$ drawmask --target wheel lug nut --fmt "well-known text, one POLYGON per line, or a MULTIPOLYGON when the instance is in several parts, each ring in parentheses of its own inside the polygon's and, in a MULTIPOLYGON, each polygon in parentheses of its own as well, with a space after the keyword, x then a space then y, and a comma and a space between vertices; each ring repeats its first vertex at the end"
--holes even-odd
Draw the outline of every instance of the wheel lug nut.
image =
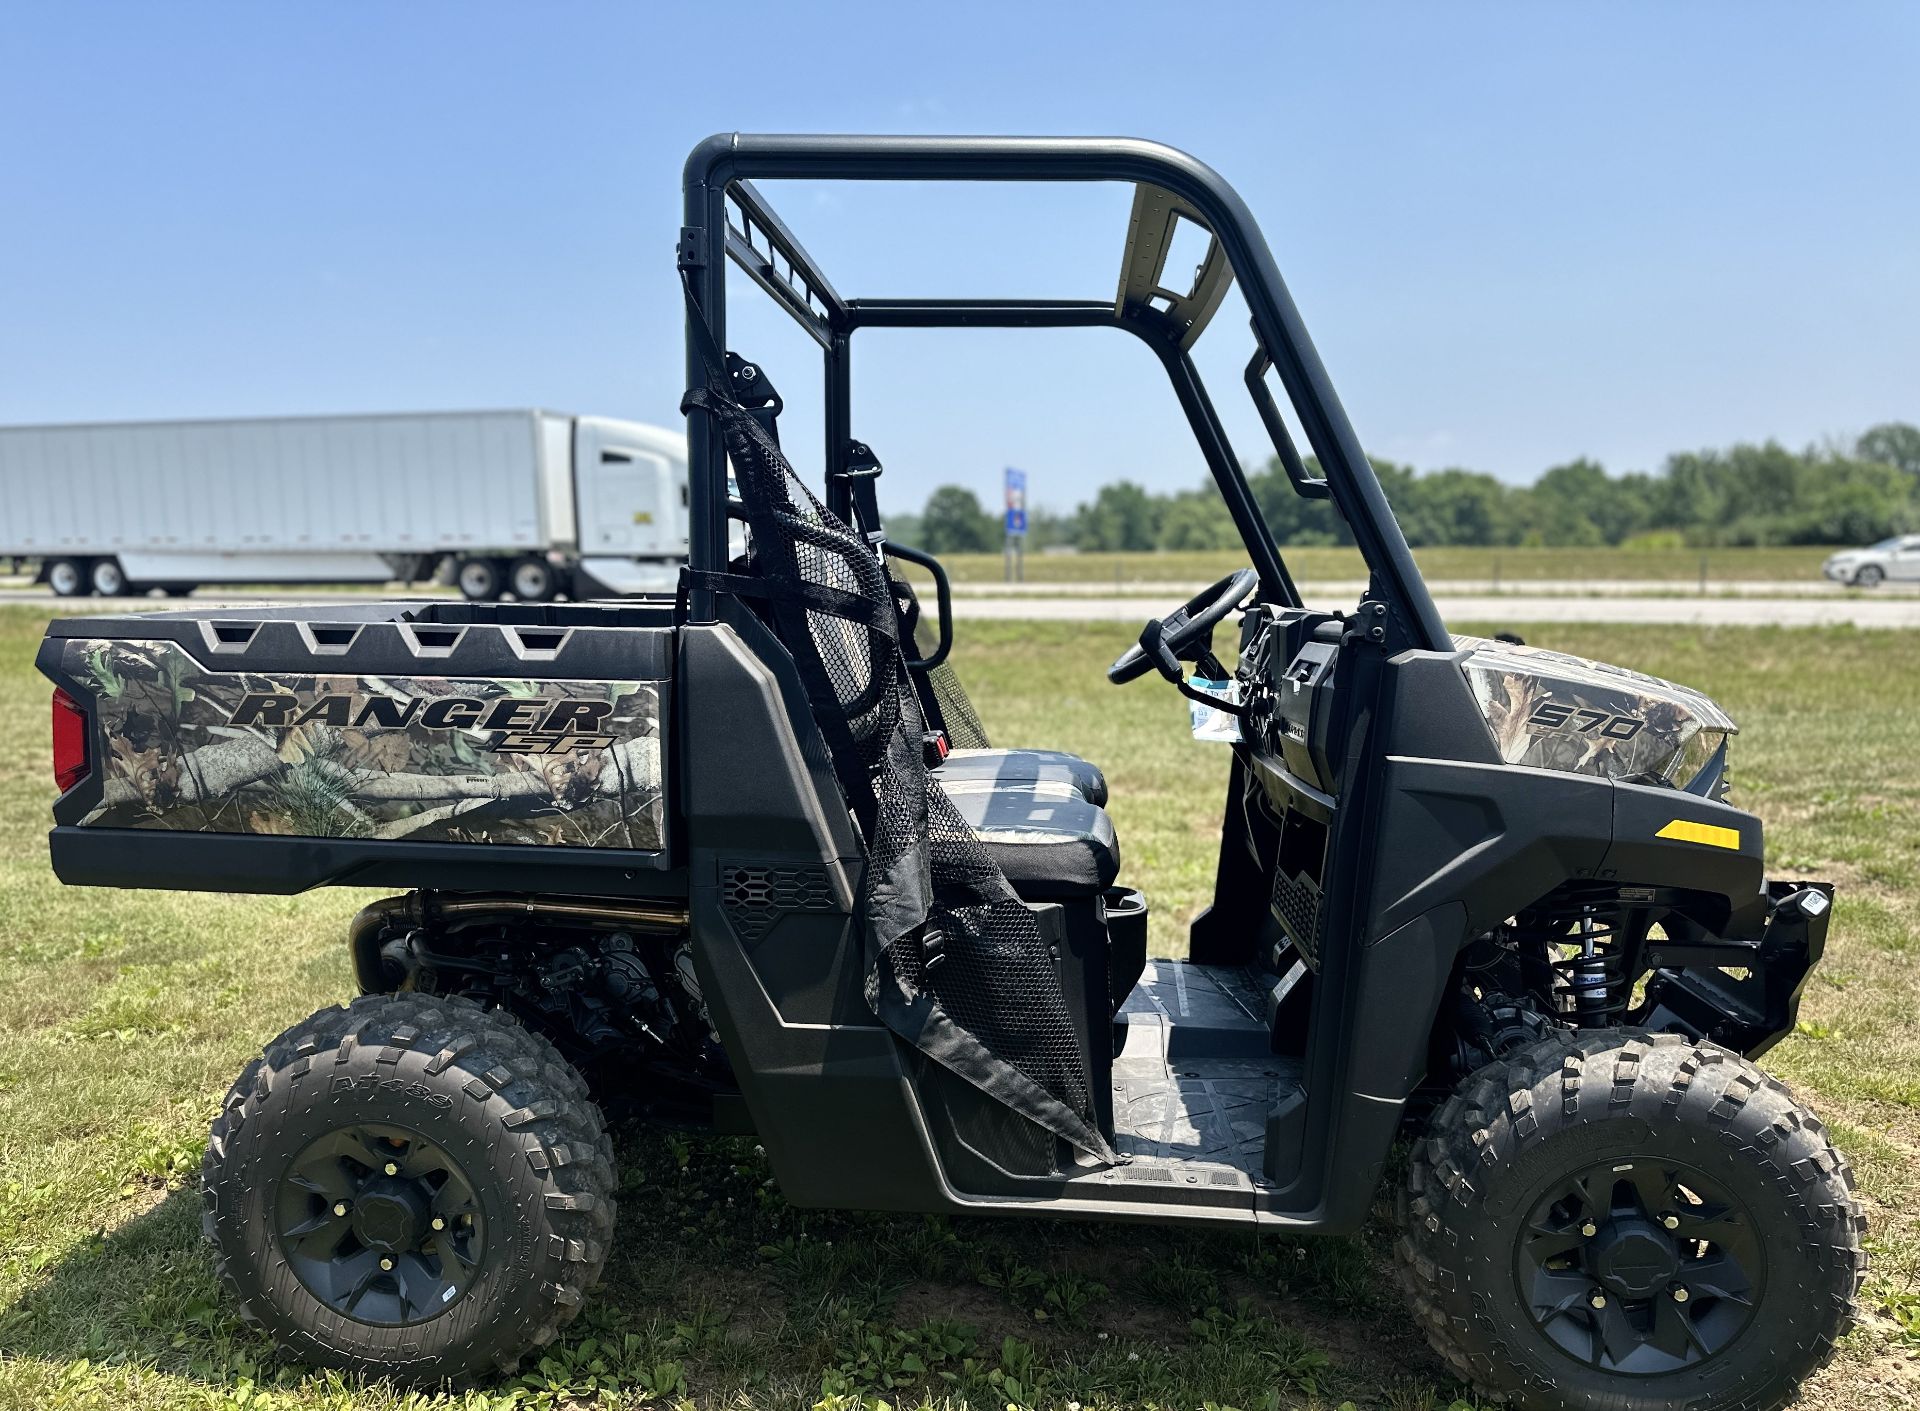
POLYGON ((1597 1310, 1606 1308, 1607 1303, 1607 1299, 1604 1293, 1596 1291, 1589 1298, 1590 1306, 1597 1310))
POLYGON ((1674 1230, 1678 1228, 1680 1224, 1679 1216, 1669 1214, 1662 1217, 1661 1225, 1668 1230, 1674 1230))
POLYGON ((399 1169, 396 1163, 392 1162, 387 1162, 384 1167, 384 1173, 389 1176, 394 1176, 398 1174, 399 1169))
POLYGON ((394 1267, 394 1262, 392 1258, 388 1257, 382 1257, 379 1262, 380 1268, 384 1271, 391 1271, 394 1267))
POLYGON ((345 1202, 336 1202, 332 1208, 332 1212, 336 1217, 340 1217, 344 1216, 348 1213, 349 1207, 345 1202))
POLYGON ((436 1231, 444 1230, 446 1226, 446 1222, 444 1218, 435 1216, 432 1220, 431 1225, 432 1229, 436 1231))
POLYGON ((1690 1291, 1683 1286, 1677 1286, 1671 1291, 1671 1295, 1674 1301, 1678 1303, 1686 1303, 1690 1297, 1690 1291))
POLYGON ((1598 1227, 1593 1221, 1587 1221, 1581 1227, 1581 1234, 1586 1237, 1590 1238, 1596 1235, 1598 1227))

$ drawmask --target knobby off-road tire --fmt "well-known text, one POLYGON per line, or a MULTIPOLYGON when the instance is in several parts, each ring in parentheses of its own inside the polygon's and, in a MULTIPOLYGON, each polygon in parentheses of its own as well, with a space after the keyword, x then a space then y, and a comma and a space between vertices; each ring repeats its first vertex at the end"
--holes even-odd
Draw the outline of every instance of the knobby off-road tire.
MULTIPOLYGON (((1713 1045, 1635 1030, 1560 1032, 1476 1071, 1438 1111, 1415 1148, 1400 1203, 1397 1274, 1427 1339, 1452 1370, 1482 1395, 1537 1411, 1772 1411, 1791 1400, 1803 1380, 1827 1361, 1848 1325, 1866 1264, 1850 1171, 1817 1119, 1753 1064, 1713 1045), (1692 1264, 1702 1283, 1688 1291, 1686 1265, 1670 1279, 1658 1261, 1663 1226, 1683 1259, 1705 1260, 1722 1249, 1718 1235, 1746 1257, 1749 1304, 1718 1298, 1703 1261, 1692 1264), (1639 1375, 1613 1366, 1614 1347, 1632 1344, 1614 1319, 1646 1316, 1692 1361, 1639 1375), (1572 1290, 1565 1314, 1537 1314, 1590 1269, 1661 1280, 1648 1294, 1611 1285, 1572 1290), (1559 1205, 1542 1204, 1582 1172, 1597 1172, 1559 1205), (1564 1243, 1577 1247, 1543 1262, 1535 1254, 1564 1243), (1672 1193, 1642 1200, 1636 1192, 1663 1189, 1672 1193)), ((1636 1365, 1666 1357, 1657 1347, 1638 1347, 1636 1365)), ((1739 1293, 1737 1276, 1726 1276, 1722 1292, 1739 1293)))
POLYGON ((573 1318, 602 1270, 614 1224, 614 1173, 604 1126, 579 1077, 549 1044, 504 1015, 457 997, 411 995, 367 997, 319 1012, 279 1037, 241 1074, 214 1123, 203 1168, 204 1232, 216 1251, 216 1271, 248 1320, 257 1322, 294 1355, 308 1362, 416 1382, 510 1369, 573 1318), (343 1165, 329 1149, 343 1139, 349 1152, 370 1148, 377 1166, 391 1149, 400 1168, 386 1183, 403 1186, 415 1168, 433 1168, 425 1180, 432 1204, 407 1207, 406 1192, 382 1207, 421 1224, 419 1242, 436 1254, 393 1275, 371 1273, 371 1287, 350 1310, 314 1291, 314 1242, 327 1251, 337 1227, 350 1273, 383 1248, 362 1246, 359 1222, 384 1193, 381 1171, 350 1155, 343 1165), (443 1312, 409 1309, 404 1276, 436 1267, 449 1271, 443 1312), (314 1170, 326 1186, 340 1170, 361 1183, 360 1194, 340 1196, 350 1214, 328 1226, 335 1192, 314 1192, 314 1170), (423 1225, 444 1199, 451 1220, 472 1223, 445 1236, 462 1241, 461 1258, 423 1225), (302 1242, 282 1232, 305 1226, 319 1231, 302 1242))
MULTIPOLYGON (((477 1014, 489 1023, 513 1025, 538 1051, 541 1057, 540 1080, 565 1092, 576 1106, 577 1115, 591 1124, 596 1149, 610 1170, 616 1168, 614 1146, 601 1107, 592 1099, 588 1085, 580 1070, 565 1058, 555 1044, 538 1030, 521 1026, 519 1019, 505 1011, 458 995, 420 995, 452 1013, 477 1014)), ((311 1016, 298 1028, 299 1032, 345 1034, 360 1014, 398 997, 387 994, 360 996, 345 1006, 324 1009, 311 1016)))

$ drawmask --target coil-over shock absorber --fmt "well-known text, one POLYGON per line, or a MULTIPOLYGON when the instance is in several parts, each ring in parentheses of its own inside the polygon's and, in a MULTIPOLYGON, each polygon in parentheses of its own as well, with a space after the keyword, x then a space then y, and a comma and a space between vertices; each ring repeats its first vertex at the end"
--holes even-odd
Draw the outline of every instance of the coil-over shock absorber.
POLYGON ((1512 938, 1537 998, 1563 1022, 1584 1029, 1621 1024, 1631 1006, 1647 929, 1644 913, 1620 908, 1614 898, 1559 894, 1516 918, 1512 938))
POLYGON ((1580 916, 1575 931, 1579 949, 1576 955, 1551 961, 1559 989, 1565 991, 1570 1018, 1580 1027, 1604 1027, 1618 1021, 1625 1013, 1628 996, 1621 972, 1623 956, 1613 945, 1616 933, 1611 921, 1600 921, 1590 911, 1580 916))

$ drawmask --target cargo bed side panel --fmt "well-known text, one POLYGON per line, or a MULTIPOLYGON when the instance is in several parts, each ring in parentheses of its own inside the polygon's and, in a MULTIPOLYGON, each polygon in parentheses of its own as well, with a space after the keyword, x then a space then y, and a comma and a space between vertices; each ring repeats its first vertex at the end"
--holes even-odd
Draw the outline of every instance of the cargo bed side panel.
MULTIPOLYGON (((662 746, 671 694, 666 647, 670 631, 553 632, 534 639, 556 643, 528 661, 524 640, 535 635, 477 623, 444 634, 401 622, 354 625, 344 647, 326 650, 327 627, 293 620, 250 624, 176 618, 110 622, 47 642, 40 665, 87 708, 92 770, 56 807, 56 860, 79 838, 113 836, 122 849, 141 849, 141 834, 194 835, 204 843, 168 854, 187 865, 172 886, 232 888, 235 874, 222 839, 284 840, 297 856, 380 866, 424 845, 454 845, 480 868, 545 853, 587 850, 613 867, 657 869, 670 865, 669 800, 662 746), (193 879, 203 851, 208 880, 193 879)), ((112 881, 93 847, 79 880, 112 881)), ((296 872, 263 889, 280 891, 296 872)), ((352 879, 326 874, 307 884, 352 879)))

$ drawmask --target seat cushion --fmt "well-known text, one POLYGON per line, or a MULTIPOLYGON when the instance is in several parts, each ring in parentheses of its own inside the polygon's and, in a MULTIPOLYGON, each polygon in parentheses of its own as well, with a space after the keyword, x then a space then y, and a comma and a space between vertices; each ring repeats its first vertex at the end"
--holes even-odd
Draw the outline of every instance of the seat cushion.
POLYGON ((1096 896, 1113 884, 1121 864, 1117 836, 1106 812, 1063 783, 1002 783, 989 780, 943 779, 944 769, 933 774, 1020 896, 1029 900, 1063 900, 1096 896))
POLYGON ((1108 798, 1107 782, 1098 766, 1064 751, 984 748, 952 750, 935 772, 942 782, 958 781, 1015 784, 1043 783, 1064 784, 1092 804, 1104 806, 1108 798))

